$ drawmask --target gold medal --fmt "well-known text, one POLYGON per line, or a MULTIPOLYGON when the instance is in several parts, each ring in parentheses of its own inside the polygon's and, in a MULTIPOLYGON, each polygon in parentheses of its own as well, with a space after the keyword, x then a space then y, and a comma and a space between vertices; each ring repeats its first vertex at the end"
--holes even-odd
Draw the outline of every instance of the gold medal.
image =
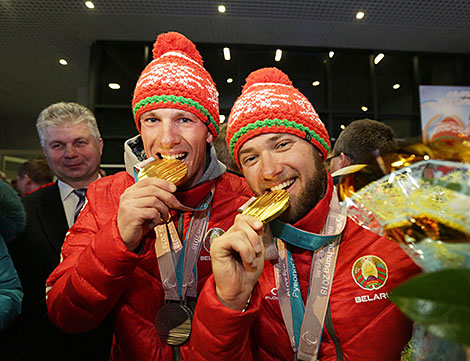
POLYGON ((180 160, 176 159, 158 159, 144 166, 138 173, 138 181, 149 177, 153 177, 162 179, 167 180, 177 185, 181 184, 182 180, 183 180, 187 173, 187 168, 184 162, 180 160))
POLYGON ((289 193, 283 189, 265 193, 259 197, 253 198, 246 204, 242 208, 242 214, 253 216, 257 218, 262 222, 267 223, 271 221, 280 215, 286 210, 289 205, 289 193))

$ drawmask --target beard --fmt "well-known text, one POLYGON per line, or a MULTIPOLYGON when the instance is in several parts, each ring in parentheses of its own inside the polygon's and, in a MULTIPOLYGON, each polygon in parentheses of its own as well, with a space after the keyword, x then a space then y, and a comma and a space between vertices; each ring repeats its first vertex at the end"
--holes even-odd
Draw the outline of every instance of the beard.
POLYGON ((315 157, 315 166, 312 174, 307 178, 306 186, 300 193, 298 197, 291 199, 290 204, 286 211, 279 217, 279 220, 285 223, 293 224, 305 216, 310 210, 314 208, 317 204, 324 196, 326 188, 327 178, 327 173, 320 158, 315 157))

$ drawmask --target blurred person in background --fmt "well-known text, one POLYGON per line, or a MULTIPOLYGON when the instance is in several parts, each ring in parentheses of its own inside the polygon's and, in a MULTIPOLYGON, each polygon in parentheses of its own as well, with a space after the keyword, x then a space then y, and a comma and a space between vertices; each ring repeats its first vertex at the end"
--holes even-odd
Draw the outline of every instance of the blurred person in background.
POLYGON ((47 185, 51 185, 54 176, 50 169, 48 164, 45 159, 37 159, 33 160, 29 160, 20 165, 17 171, 17 181, 16 186, 22 197, 38 189, 47 185))
POLYGON ((227 168, 227 172, 242 176, 240 170, 235 162, 232 157, 225 141, 227 128, 227 123, 221 123, 219 129, 220 127, 220 132, 218 137, 213 142, 216 152, 218 159, 223 163, 224 163, 227 168))
MULTIPOLYGON (((8 251, 6 244, 13 240, 16 235, 23 229, 26 221, 25 211, 20 199, 14 189, 4 181, 0 180, 0 332, 20 314, 23 295, 20 281, 8 251)), ((0 348, 0 356, 3 352, 0 348)))
POLYGON ((350 123, 340 134, 335 143, 331 154, 325 161, 331 173, 348 166, 356 164, 367 164, 374 160, 376 156, 396 151, 398 147, 393 130, 390 126, 378 121, 365 118, 350 123))
POLYGON ((20 198, 15 190, 5 182, 0 179, 0 360, 13 360, 16 358, 10 345, 16 342, 14 335, 10 330, 9 326, 16 317, 20 314, 23 295, 21 284, 8 251, 7 246, 24 227, 26 220, 26 214, 20 198))

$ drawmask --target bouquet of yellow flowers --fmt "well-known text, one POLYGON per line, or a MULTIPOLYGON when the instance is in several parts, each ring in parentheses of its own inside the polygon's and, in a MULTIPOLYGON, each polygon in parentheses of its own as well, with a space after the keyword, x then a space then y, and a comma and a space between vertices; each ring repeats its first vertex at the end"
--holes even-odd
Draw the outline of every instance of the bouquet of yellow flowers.
POLYGON ((377 163, 355 168, 360 170, 341 176, 337 187, 343 206, 347 208, 349 216, 362 226, 399 243, 405 252, 423 269, 424 273, 402 284, 391 293, 390 298, 406 315, 415 321, 412 348, 412 360, 470 360, 470 159, 470 145, 458 143, 445 148, 445 153, 432 147, 421 145, 425 152, 410 152, 377 157, 377 163), (446 160, 457 158, 466 162, 446 160))

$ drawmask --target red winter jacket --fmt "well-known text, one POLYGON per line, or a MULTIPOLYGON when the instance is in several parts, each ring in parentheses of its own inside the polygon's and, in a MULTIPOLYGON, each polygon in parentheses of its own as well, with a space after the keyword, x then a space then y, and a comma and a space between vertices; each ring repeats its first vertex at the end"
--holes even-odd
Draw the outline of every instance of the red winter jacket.
MULTIPOLYGON (((370 232, 348 219, 341 241, 330 299, 331 316, 326 317, 318 359, 324 361, 340 360, 333 339, 337 339, 337 348, 341 348, 344 360, 356 361, 365 360, 395 361, 400 359, 400 354, 410 337, 412 324, 388 299, 388 293, 396 286, 420 271, 408 256, 393 242, 370 232), (359 284, 365 285, 360 273, 353 274, 353 267, 356 261, 366 256, 374 256, 380 258, 386 266, 385 281, 379 289, 368 290, 359 284)), ((191 336, 192 356, 194 360, 237 360, 250 361, 293 360, 293 354, 279 304, 275 282, 274 269, 272 262, 266 261, 262 274, 253 292, 249 307, 245 313, 230 309, 221 304, 216 295, 214 279, 210 277, 199 297, 191 336)), ((310 232, 319 233, 325 221, 329 208, 332 191, 331 178, 327 194, 312 211, 293 226, 310 232)), ((307 295, 312 252, 291 246, 292 253, 297 271, 304 303, 307 295)))
MULTIPOLYGON (((62 261, 47 280, 47 303, 50 319, 63 330, 72 333, 79 333, 96 328, 108 313, 114 315, 114 330, 111 360, 141 361, 173 360, 172 348, 160 340, 154 324, 157 311, 162 306, 164 298, 154 246, 155 235, 152 231, 143 239, 143 249, 139 254, 129 251, 120 238, 116 221, 120 197, 126 188, 134 184, 134 180, 124 171, 115 175, 102 178, 90 186, 87 192, 87 203, 77 221, 66 236, 62 251, 62 261)), ((177 197, 185 206, 194 207, 208 194, 214 182, 217 182, 207 230, 217 228, 228 229, 233 223, 237 208, 248 199, 243 195, 251 193, 243 178, 226 173, 215 180, 206 182, 188 191, 177 193, 177 197)), ((197 265, 198 281, 198 292, 211 273, 211 264, 208 249, 210 245, 203 243, 197 265)), ((181 346, 181 355, 183 360, 188 359, 189 344, 181 346)), ((184 233, 186 233, 192 215, 187 212, 184 219, 184 233)))

